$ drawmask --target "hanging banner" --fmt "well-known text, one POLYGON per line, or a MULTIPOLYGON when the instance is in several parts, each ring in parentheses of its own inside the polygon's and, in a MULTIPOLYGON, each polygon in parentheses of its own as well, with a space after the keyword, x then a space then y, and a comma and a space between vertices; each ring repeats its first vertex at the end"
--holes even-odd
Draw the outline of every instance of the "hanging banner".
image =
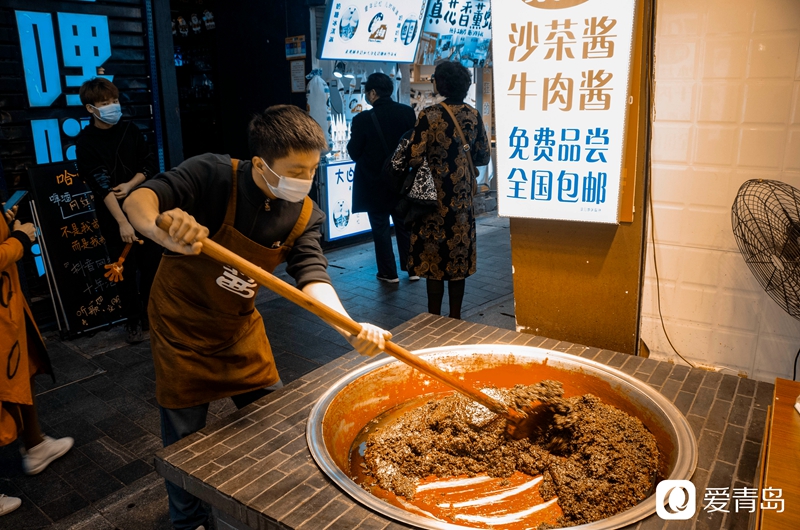
POLYGON ((414 61, 425 12, 426 0, 331 0, 328 4, 325 21, 322 30, 320 59, 394 62, 409 63, 414 61))
POLYGON ((498 159, 498 208, 500 216, 612 223, 617 223, 632 42, 635 0, 507 0, 493 3, 494 77, 498 159))
POLYGON ((430 0, 425 20, 423 38, 428 42, 435 41, 435 47, 432 53, 425 51, 419 64, 433 65, 442 60, 458 61, 468 68, 485 66, 490 46, 492 25, 491 16, 491 5, 490 1, 460 0, 430 0))

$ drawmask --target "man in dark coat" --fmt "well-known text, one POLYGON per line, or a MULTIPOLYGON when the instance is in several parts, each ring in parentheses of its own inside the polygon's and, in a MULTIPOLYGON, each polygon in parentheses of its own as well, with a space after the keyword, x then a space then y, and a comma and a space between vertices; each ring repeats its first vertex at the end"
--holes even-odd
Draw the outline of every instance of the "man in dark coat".
MULTIPOLYGON (((350 156, 356 163, 353 185, 353 212, 367 212, 372 229, 377 265, 377 279, 389 283, 399 283, 392 245, 389 219, 391 214, 394 223, 401 269, 405 271, 410 247, 409 234, 403 224, 402 216, 396 211, 398 198, 382 178, 381 172, 384 162, 396 148, 402 135, 414 127, 417 117, 410 106, 394 102, 391 97, 394 87, 392 80, 384 73, 373 73, 368 78, 364 88, 365 96, 374 109, 357 114, 352 120, 351 137, 347 147, 350 156)), ((409 281, 419 280, 419 276, 409 275, 409 281)))

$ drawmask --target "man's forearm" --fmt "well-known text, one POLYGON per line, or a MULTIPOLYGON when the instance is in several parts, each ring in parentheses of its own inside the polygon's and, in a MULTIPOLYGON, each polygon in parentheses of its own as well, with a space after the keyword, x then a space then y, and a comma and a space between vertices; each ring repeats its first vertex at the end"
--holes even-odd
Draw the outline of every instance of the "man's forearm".
POLYGON ((129 183, 132 189, 137 186, 145 182, 146 178, 144 174, 141 172, 137 173, 136 173, 130 181, 128 181, 128 185, 129 183))
POLYGON ((118 224, 118 225, 123 226, 124 224, 129 222, 122 210, 116 197, 113 193, 108 193, 104 199, 104 203, 107 208, 118 224))
POLYGON ((323 282, 312 282, 303 286, 302 291, 306 294, 329 307, 339 313, 349 317, 348 313, 343 306, 335 290, 331 284, 323 282))
POLYGON ((159 214, 159 201, 157 196, 151 189, 141 188, 135 191, 128 196, 123 205, 124 210, 128 217, 128 220, 138 232, 151 239, 158 240, 155 236, 157 230, 161 231, 155 225, 155 221, 159 214))

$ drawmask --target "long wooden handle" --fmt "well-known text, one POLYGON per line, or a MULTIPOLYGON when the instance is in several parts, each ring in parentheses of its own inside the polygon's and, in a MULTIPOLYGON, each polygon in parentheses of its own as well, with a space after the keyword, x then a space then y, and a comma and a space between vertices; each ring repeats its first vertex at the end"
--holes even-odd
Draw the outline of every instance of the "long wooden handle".
MULTIPOLYGON (((343 329, 354 335, 358 335, 362 328, 360 324, 311 297, 305 293, 215 242, 205 238, 202 242, 202 252, 215 260, 232 266, 258 283, 316 315, 330 325, 343 329)), ((460 392, 494 412, 515 420, 519 418, 520 414, 494 398, 467 386, 449 374, 391 341, 387 341, 385 345, 386 353, 460 392)), ((173 219, 165 215, 159 215, 155 223, 161 230, 168 231, 173 219)))

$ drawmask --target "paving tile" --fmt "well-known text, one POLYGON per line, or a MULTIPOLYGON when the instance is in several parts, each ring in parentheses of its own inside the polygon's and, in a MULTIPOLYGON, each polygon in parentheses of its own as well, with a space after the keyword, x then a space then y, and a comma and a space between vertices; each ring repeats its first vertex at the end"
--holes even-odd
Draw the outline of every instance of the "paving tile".
POLYGON ((609 350, 601 350, 592 360, 605 364, 607 364, 610 359, 616 354, 609 350))
POLYGON ((698 440, 698 468, 710 471, 715 461, 722 435, 708 430, 703 430, 698 440))
POLYGON ((82 448, 73 447, 68 453, 52 462, 52 463, 47 467, 59 475, 63 475, 92 461, 82 452, 82 448))
POLYGON ((745 378, 741 378, 737 390, 737 394, 745 396, 753 396, 755 392, 756 386, 756 381, 752 379, 745 378))
POLYGON ((774 384, 760 381, 757 384, 756 392, 754 402, 754 409, 766 410, 772 403, 774 395, 774 384))
POLYGON ((703 417, 707 416, 713 404, 715 397, 715 392, 714 388, 702 387, 697 389, 695 399, 691 409, 691 413, 696 414, 703 417))
POLYGON ((622 367, 631 356, 627 354, 621 353, 615 353, 607 362, 608 365, 613 367, 618 368, 622 367))
POLYGON ((330 525, 323 530, 353 530, 367 518, 372 513, 358 505, 353 505, 351 508, 330 525))
POLYGON ((82 446, 81 452, 107 472, 113 471, 135 460, 137 458, 124 447, 109 437, 106 436, 82 446))
POLYGON ((635 374, 638 370, 644 360, 644 358, 631 355, 628 355, 626 359, 624 364, 622 365, 621 370, 631 375, 635 374))
POLYGON ((88 443, 103 437, 105 434, 95 426, 81 419, 71 419, 53 425, 53 434, 59 437, 69 436, 75 440, 74 447, 80 447, 88 443))
MULTIPOLYGON (((696 369, 691 369, 685 378, 684 383, 682 387, 682 391, 691 392, 697 392, 701 385, 703 381, 705 376, 708 372, 704 370, 696 369)), ((673 369, 673 375, 675 372, 673 369)))
POLYGON ((285 474, 275 468, 287 459, 288 455, 276 451, 250 468, 245 472, 220 486, 219 489, 221 493, 234 496, 238 500, 248 504, 250 500, 264 491, 268 487, 282 478, 285 474))
POLYGON ((757 443, 760 445, 762 443, 763 439, 767 416, 767 410, 759 410, 754 408, 752 411, 751 416, 746 435, 746 439, 757 443))
POLYGON ((63 496, 40 505, 42 510, 52 521, 57 521, 80 510, 89 505, 89 502, 85 499, 76 491, 71 490, 63 496))
POLYGON ((728 417, 728 422, 734 425, 742 426, 746 425, 752 403, 752 398, 748 396, 740 394, 737 394, 734 399, 730 413, 728 417))
POLYGON ((732 404, 731 402, 718 399, 716 399, 713 404, 706 421, 705 428, 716 432, 723 433, 732 404))
POLYGON ((688 375, 691 370, 690 367, 683 365, 675 365, 672 370, 669 377, 671 379, 679 381, 684 381, 688 375))
POLYGON ((681 382, 677 380, 672 379, 668 379, 664 384, 661 389, 661 393, 668 399, 674 401, 677 397, 679 393, 681 382))
POLYGON ((674 403, 679 410, 685 415, 688 415, 690 409, 695 397, 693 393, 683 391, 679 391, 677 395, 674 400, 674 403))
POLYGON ((116 413, 105 419, 94 424, 95 426, 117 442, 123 445, 131 441, 144 435, 146 432, 126 417, 118 413, 116 413))
POLYGON ((736 478, 749 484, 753 484, 755 480, 758 461, 760 454, 761 444, 750 441, 746 441, 742 450, 741 457, 738 461, 736 473, 736 478))
POLYGON ((68 481, 61 478, 51 469, 46 469, 41 473, 34 476, 21 476, 13 480, 15 484, 32 502, 41 505, 51 500, 54 500, 69 493, 73 489, 68 481))
POLYGON ((287 475, 274 483, 266 487, 264 492, 249 502, 249 506, 258 511, 262 511, 267 507, 274 503, 304 481, 316 468, 310 465, 306 465, 293 470, 291 474, 287 475))
POLYGON ((693 434, 697 440, 701 436, 703 427, 705 423, 706 419, 704 416, 692 415, 688 415, 687 418, 690 424, 693 434))
POLYGON ((305 501, 314 496, 317 492, 312 488, 304 484, 299 484, 282 497, 276 501, 265 510, 269 513, 271 518, 281 521, 294 509, 305 501))
POLYGON ((41 529, 50 526, 52 522, 50 518, 32 501, 22 493, 22 505, 18 509, 11 513, 3 516, 0 523, 2 527, 11 530, 41 529))
POLYGON ((736 393, 740 378, 728 374, 724 374, 717 393, 717 399, 732 401, 736 393))
POLYGON ((731 488, 733 481, 733 477, 734 465, 726 462, 719 461, 715 462, 708 481, 708 488, 731 488))
POLYGON ((153 466, 143 460, 137 459, 113 471, 112 474, 115 478, 123 483, 123 484, 128 485, 145 476, 154 470, 153 466))
POLYGON ((707 372, 702 383, 702 387, 707 387, 716 390, 721 382, 724 375, 720 372, 707 372))
POLYGON ((95 502, 107 496, 123 487, 123 483, 119 480, 104 471, 97 464, 90 463, 64 475, 64 479, 71 484, 73 488, 80 492, 83 497, 90 502, 95 502))
MULTIPOLYGON (((336 498, 327 505, 326 504, 324 511, 325 521, 334 521, 350 508, 351 503, 340 498, 336 498)), ((297 527, 297 530, 319 530, 321 526, 326 523, 322 521, 312 519, 308 519, 302 524, 297 527)))
POLYGON ((734 464, 738 461, 741 452, 744 435, 744 431, 741 427, 734 425, 728 425, 722 439, 721 447, 717 456, 718 460, 734 464))
POLYGON ((587 349, 583 351, 580 355, 586 359, 595 360, 596 357, 601 350, 597 348, 592 347, 588 347, 587 349))
POLYGON ((648 382, 653 386, 657 387, 661 387, 665 382, 673 369, 673 365, 665 362, 661 362, 653 371, 651 376, 648 382))

